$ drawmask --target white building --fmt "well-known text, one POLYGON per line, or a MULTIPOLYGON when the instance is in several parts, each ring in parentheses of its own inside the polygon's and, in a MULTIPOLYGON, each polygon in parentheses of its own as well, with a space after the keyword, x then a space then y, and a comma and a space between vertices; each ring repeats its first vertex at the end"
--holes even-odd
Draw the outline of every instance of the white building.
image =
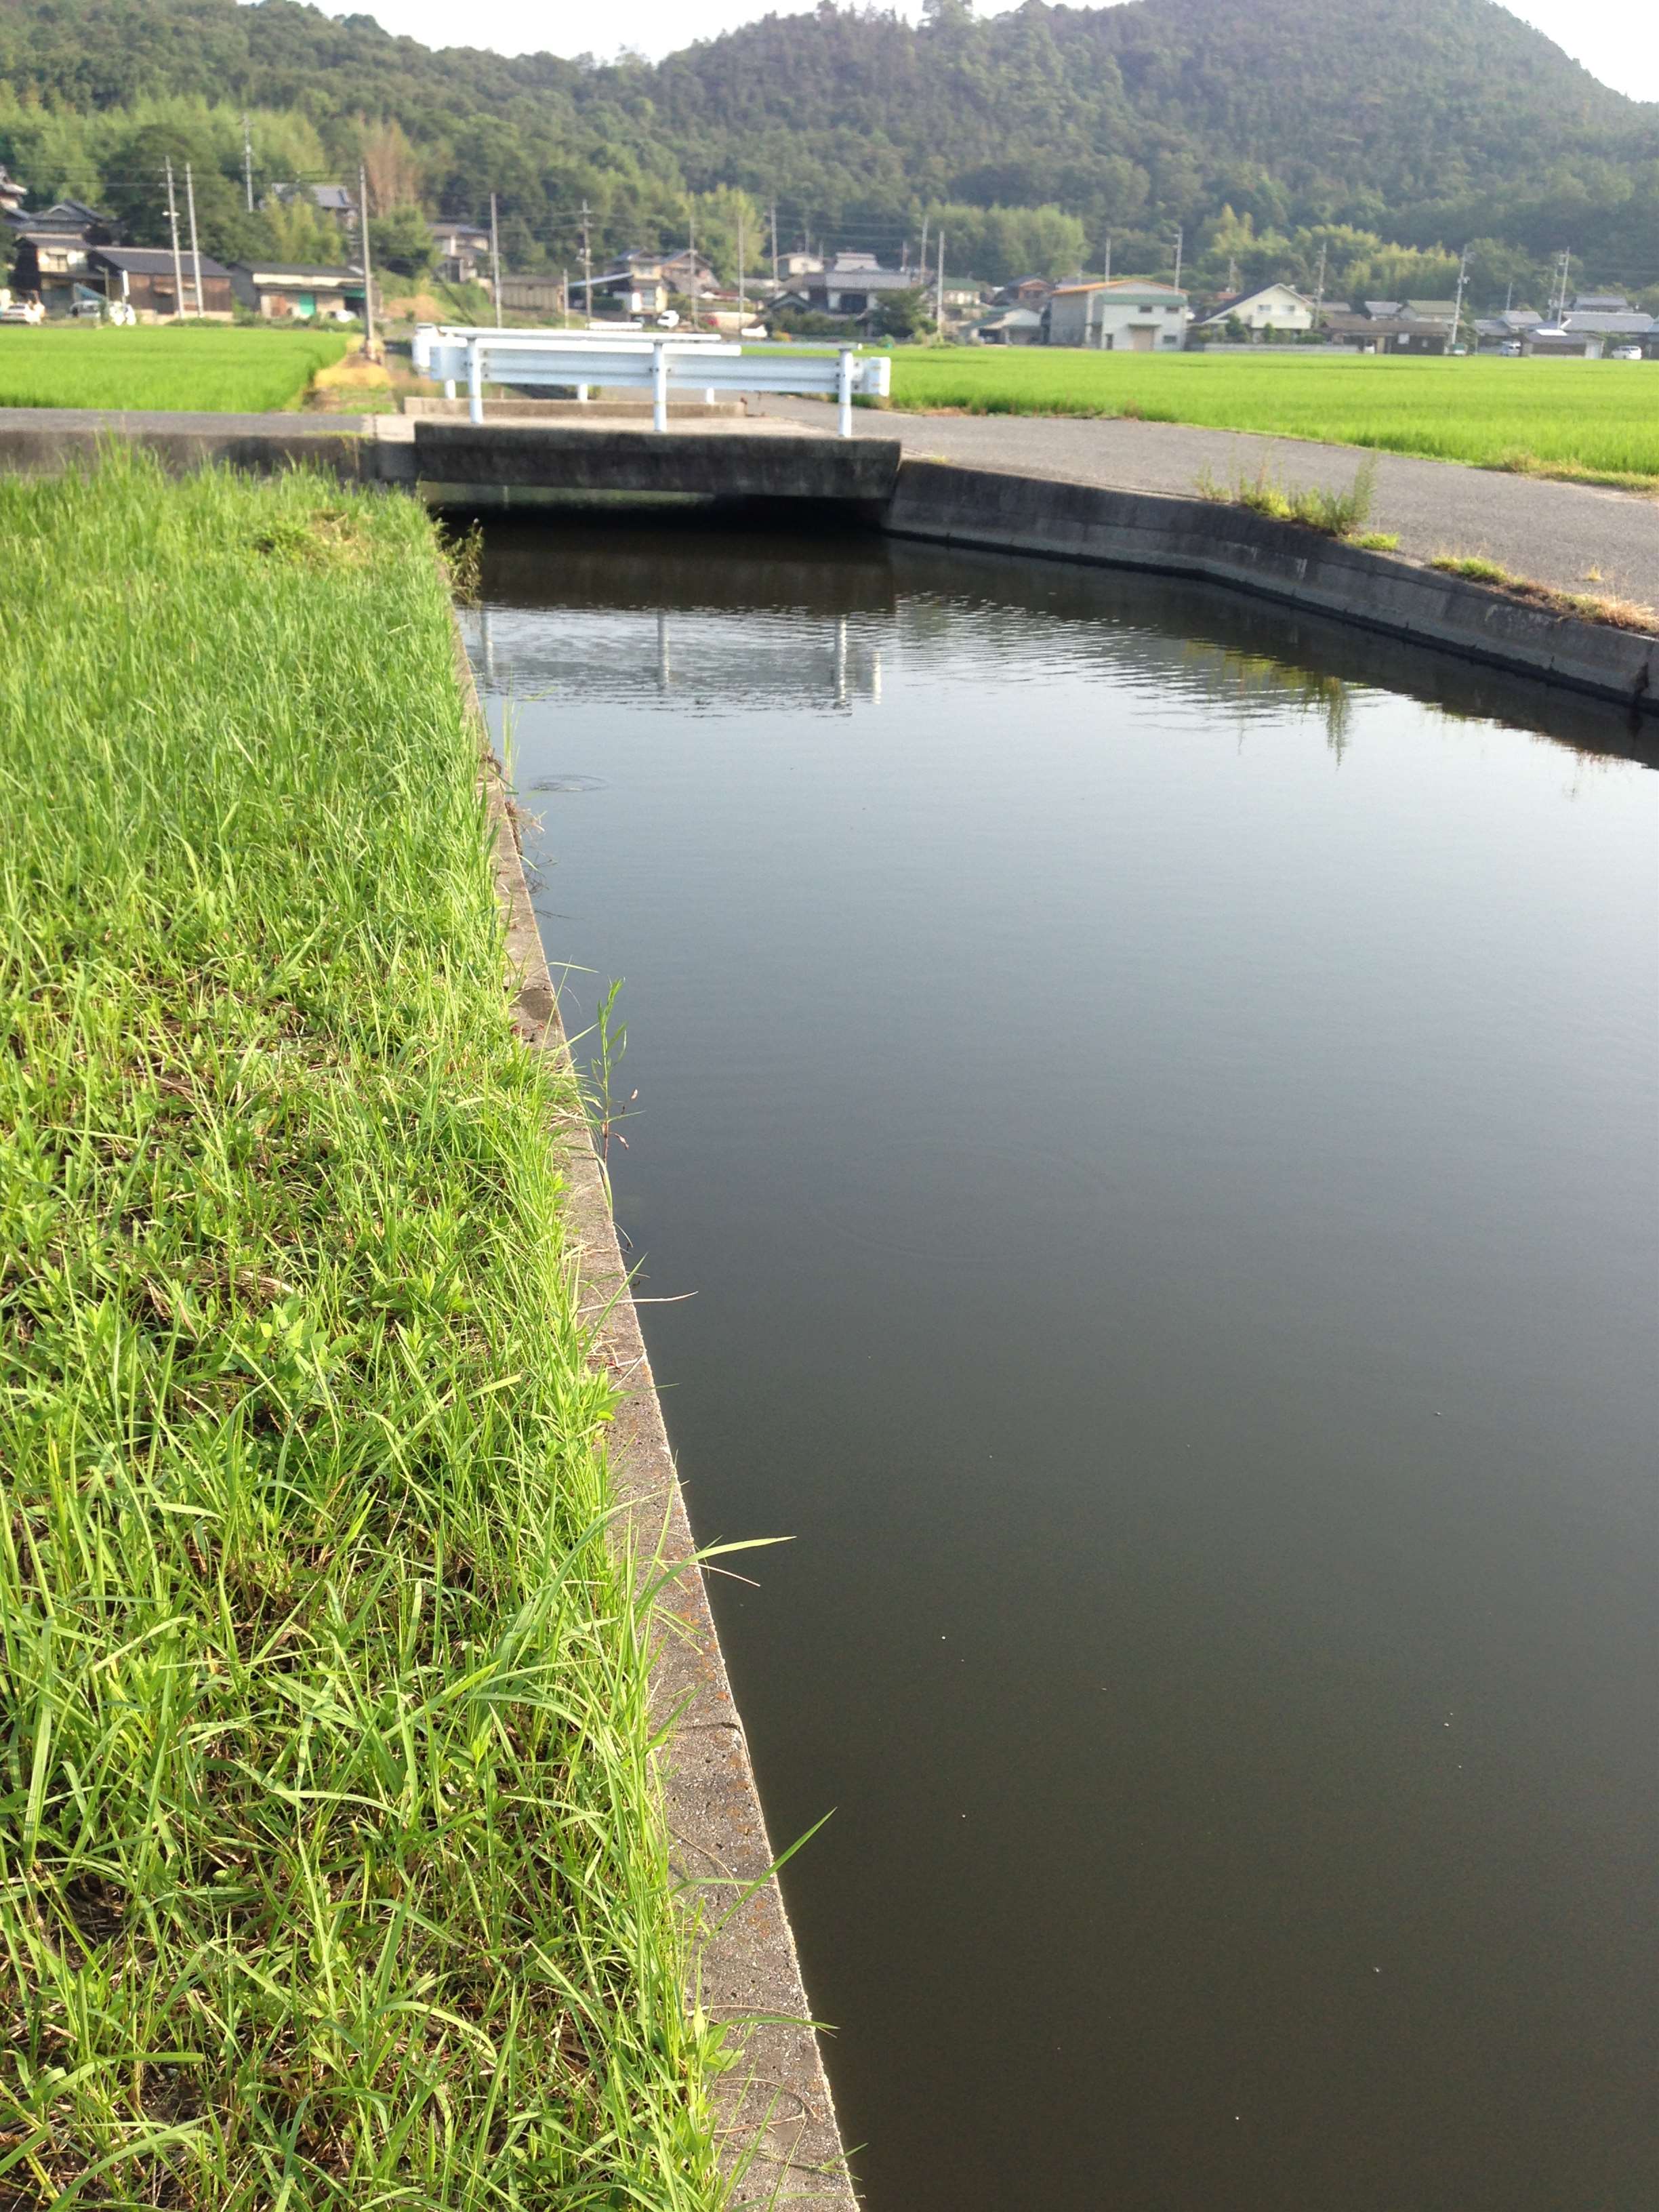
POLYGON ((1060 285, 1054 292, 1048 308, 1048 343, 1052 345, 1141 352, 1179 349, 1183 346, 1191 317, 1186 293, 1156 280, 1130 278, 1060 285))
POLYGON ((1277 282, 1222 301, 1212 313, 1197 326, 1209 334, 1221 335, 1230 325, 1236 325, 1249 334, 1306 332, 1314 326, 1313 303, 1288 284, 1277 282))

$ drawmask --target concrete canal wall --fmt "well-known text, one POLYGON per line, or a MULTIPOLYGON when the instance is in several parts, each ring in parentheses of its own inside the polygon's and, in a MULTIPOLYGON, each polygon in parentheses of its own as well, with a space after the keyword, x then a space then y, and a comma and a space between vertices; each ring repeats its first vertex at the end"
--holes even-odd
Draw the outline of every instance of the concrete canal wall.
POLYGON ((1368 628, 1610 699, 1630 708, 1659 713, 1659 639, 1531 605, 1433 568, 1329 538, 1231 504, 1138 493, 922 460, 906 460, 884 518, 884 528, 903 537, 1200 579, 1363 624, 1368 628))
POLYGON ((1231 504, 1103 488, 1058 477, 905 458, 896 439, 846 440, 745 419, 705 420, 664 434, 603 422, 465 422, 439 416, 378 418, 94 414, 68 410, 0 410, 0 470, 52 468, 92 454, 112 434, 139 443, 179 470, 215 460, 261 471, 309 462, 350 479, 407 487, 435 504, 512 509, 605 500, 828 505, 909 538, 1206 580, 1566 687, 1643 714, 1659 714, 1659 639, 1533 604, 1405 559, 1329 539, 1231 504))

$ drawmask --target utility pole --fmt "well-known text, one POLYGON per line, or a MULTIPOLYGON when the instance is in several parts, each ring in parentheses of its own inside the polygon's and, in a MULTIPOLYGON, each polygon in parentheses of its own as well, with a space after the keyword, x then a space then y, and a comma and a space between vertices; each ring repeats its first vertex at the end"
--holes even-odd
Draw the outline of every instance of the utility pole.
POLYGON ((1506 285, 1506 295, 1504 313, 1506 316, 1512 311, 1514 283, 1512 276, 1506 285))
POLYGON ((1105 234, 1103 264, 1103 281, 1109 283, 1111 280, 1113 232, 1109 228, 1105 234))
POLYGON ((166 162, 166 180, 173 262, 175 283, 175 316, 182 317, 184 310, 184 292, 173 177, 170 156, 166 162))
POLYGON ((365 355, 372 362, 375 357, 375 342, 366 164, 360 162, 359 226, 364 280, 365 335, 365 355))
POLYGON ((1177 226, 1175 240, 1174 270, 1174 289, 1180 291, 1184 232, 1182 227, 1177 226))
POLYGON ((775 288, 778 282, 777 210, 775 199, 770 208, 771 276, 775 288))
POLYGON ((1327 271, 1328 240, 1322 240, 1317 274, 1314 319, 1316 327, 1321 319, 1327 271))
POLYGON ((745 264, 746 258, 746 226, 744 211, 740 204, 737 218, 738 291, 738 297, 739 335, 747 319, 745 264))
POLYGON ((925 214, 921 231, 918 264, 921 283, 925 287, 927 267, 927 252, 929 221, 925 214))
POLYGON ((945 241, 945 234, 942 226, 938 235, 938 253, 936 293, 936 328, 941 337, 944 333, 945 241))
POLYGON ((592 315, 592 259, 590 237, 590 211, 588 204, 585 198, 580 210, 581 254, 583 278, 582 287, 585 319, 591 322, 592 315))
POLYGON ((1459 343, 1462 307, 1467 282, 1468 248, 1467 243, 1461 254, 1456 289, 1451 344, 1455 348, 1459 343))
POLYGON ((246 112, 242 115, 244 167, 246 210, 252 214, 254 206, 252 173, 252 153, 249 118, 246 112))
POLYGON ((185 167, 186 198, 197 316, 200 319, 204 313, 204 302, 202 284, 201 265, 193 194, 193 179, 191 164, 187 161, 185 167))
POLYGON ((562 269, 562 320, 568 326, 570 318, 568 267, 562 269))
POLYGON ((695 196, 688 194, 688 296, 690 302, 690 323, 693 329, 696 328, 696 304, 697 299, 695 238, 695 196))
POLYGON ((493 190, 489 195, 490 226, 490 245, 492 271, 492 286, 495 314, 495 328, 504 328, 502 321, 501 288, 499 245, 496 193, 493 190))

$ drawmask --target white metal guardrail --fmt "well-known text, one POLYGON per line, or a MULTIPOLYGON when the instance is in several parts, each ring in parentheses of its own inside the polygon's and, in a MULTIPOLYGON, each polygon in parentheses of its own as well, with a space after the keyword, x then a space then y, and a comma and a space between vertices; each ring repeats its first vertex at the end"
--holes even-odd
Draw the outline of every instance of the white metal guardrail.
POLYGON ((890 387, 890 362, 883 355, 864 356, 854 344, 838 345, 830 351, 783 343, 744 344, 714 334, 501 330, 494 328, 422 325, 414 332, 413 364, 422 374, 443 380, 449 397, 463 377, 467 384, 471 422, 483 422, 483 388, 485 382, 575 387, 584 398, 590 386, 648 387, 653 397, 653 428, 665 431, 672 387, 701 390, 711 400, 718 392, 832 395, 837 402, 839 435, 852 435, 852 403, 854 396, 886 397, 890 387))

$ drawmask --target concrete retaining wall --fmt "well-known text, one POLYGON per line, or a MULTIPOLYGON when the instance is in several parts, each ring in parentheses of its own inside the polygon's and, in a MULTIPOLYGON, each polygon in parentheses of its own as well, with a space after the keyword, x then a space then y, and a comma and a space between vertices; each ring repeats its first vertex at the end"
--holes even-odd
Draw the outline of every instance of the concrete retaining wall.
POLYGON ((907 459, 883 526, 902 537, 1205 579, 1539 677, 1646 712, 1659 712, 1659 639, 1525 605, 1492 590, 1381 553, 1357 548, 1235 505, 1127 491, 907 459))

